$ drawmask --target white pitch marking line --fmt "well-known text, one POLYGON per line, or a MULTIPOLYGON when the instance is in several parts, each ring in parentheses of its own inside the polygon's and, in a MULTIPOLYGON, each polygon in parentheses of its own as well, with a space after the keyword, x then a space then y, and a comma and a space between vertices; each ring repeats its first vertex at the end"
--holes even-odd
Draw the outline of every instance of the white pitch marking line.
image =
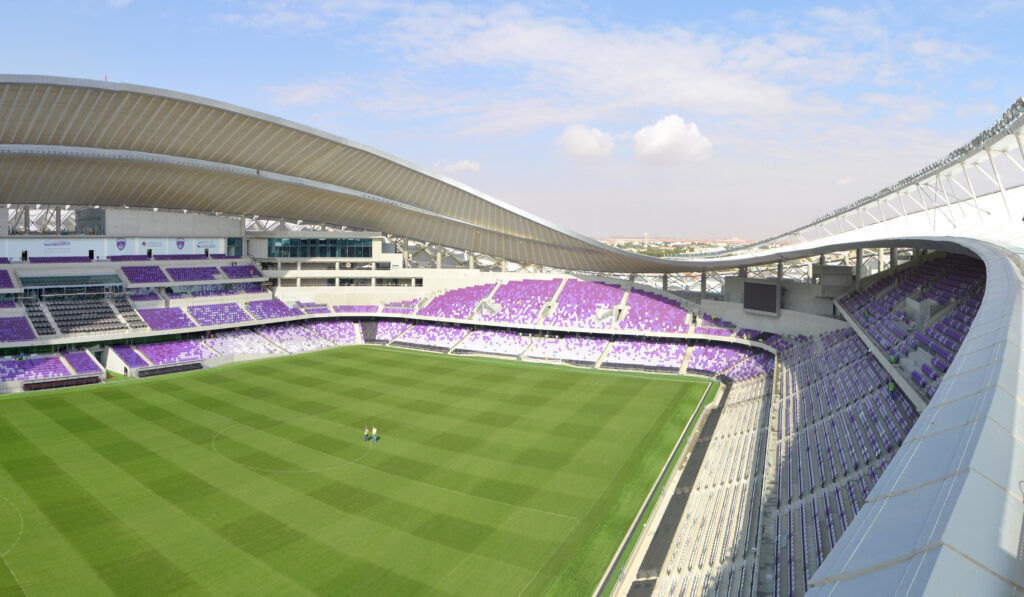
POLYGON ((6 556, 11 552, 21 539, 24 529, 24 518, 18 506, 5 496, 0 495, 0 499, 2 499, 12 506, 18 515, 20 527, 18 534, 15 540, 7 550, 0 554, 0 558, 9 571, 22 593, 27 596, 28 594, 24 587, 15 573, 13 569, 7 561, 6 556))

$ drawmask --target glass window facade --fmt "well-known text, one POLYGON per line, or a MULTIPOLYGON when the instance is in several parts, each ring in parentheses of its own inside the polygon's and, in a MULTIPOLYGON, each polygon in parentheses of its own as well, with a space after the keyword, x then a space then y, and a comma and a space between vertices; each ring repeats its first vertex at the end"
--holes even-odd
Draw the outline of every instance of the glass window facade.
POLYGON ((268 242, 268 258, 286 258, 290 257, 303 258, 319 257, 338 258, 368 258, 372 256, 372 239, 328 239, 306 238, 270 238, 268 242))

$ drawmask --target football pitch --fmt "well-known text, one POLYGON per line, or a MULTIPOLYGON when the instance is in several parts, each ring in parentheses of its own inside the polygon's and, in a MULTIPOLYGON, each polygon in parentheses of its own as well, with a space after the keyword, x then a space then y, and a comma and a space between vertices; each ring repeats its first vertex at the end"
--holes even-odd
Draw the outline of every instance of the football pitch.
POLYGON ((708 386, 707 379, 591 370, 481 358, 468 358, 370 346, 356 346, 141 380, 3 397, 0 410, 0 595, 324 594, 337 595, 589 595, 594 589, 680 434, 708 386), (378 426, 380 442, 363 441, 363 425, 378 426))

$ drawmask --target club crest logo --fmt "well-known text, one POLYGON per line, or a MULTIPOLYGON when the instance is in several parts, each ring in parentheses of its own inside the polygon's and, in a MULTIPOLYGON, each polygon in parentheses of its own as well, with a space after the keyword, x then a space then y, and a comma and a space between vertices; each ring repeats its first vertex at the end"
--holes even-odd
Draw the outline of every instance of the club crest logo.
POLYGON ((126 245, 126 239, 122 238, 120 238, 116 240, 116 247, 118 251, 122 251, 125 249, 126 245))
POLYGON ((176 246, 178 250, 182 250, 183 249, 185 245, 185 241, 180 238, 176 240, 176 246))

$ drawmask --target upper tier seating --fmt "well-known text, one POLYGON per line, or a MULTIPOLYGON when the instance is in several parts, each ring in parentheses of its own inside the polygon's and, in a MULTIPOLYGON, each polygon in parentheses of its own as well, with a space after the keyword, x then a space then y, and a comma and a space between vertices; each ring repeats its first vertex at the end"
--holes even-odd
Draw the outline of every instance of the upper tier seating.
POLYGON ((638 330, 672 333, 684 333, 688 331, 687 318, 689 313, 675 302, 661 296, 639 289, 632 289, 629 294, 626 301, 626 315, 618 324, 619 329, 638 330))
POLYGON ((247 303, 247 308, 254 318, 262 320, 305 315, 301 309, 289 307, 279 299, 268 299, 264 300, 252 301, 247 303))
POLYGON ((492 300, 500 307, 493 315, 481 315, 475 318, 484 321, 504 322, 525 325, 535 324, 544 304, 552 298, 561 283, 560 279, 550 280, 524 280, 504 282, 492 295, 492 300))
POLYGON ((10 262, 9 258, 5 257, 0 257, 0 264, 10 264, 10 262))
POLYGON ((379 305, 337 305, 332 309, 338 313, 364 312, 371 313, 376 313, 379 309, 379 305))
POLYGON ((192 282, 216 280, 219 273, 218 267, 169 267, 165 269, 172 280, 180 282, 192 282))
POLYGON ((483 284, 473 286, 449 290, 434 298, 425 306, 419 309, 418 314, 422 316, 444 317, 458 319, 469 319, 472 315, 475 307, 479 301, 489 295, 494 288, 494 284, 483 284))
POLYGON ((147 325, 154 330, 169 330, 195 327, 195 325, 179 307, 170 307, 168 308, 141 309, 137 311, 147 325))
POLYGON ((414 312, 418 299, 412 299, 410 300, 394 301, 385 304, 381 312, 386 313, 403 313, 408 314, 414 312))
POLYGON ((57 333, 46 314, 42 305, 34 297, 24 296, 23 302, 30 322, 36 333, 40 336, 54 335, 57 333))
POLYGON ((154 301, 161 300, 161 297, 155 292, 150 291, 148 292, 137 292, 130 295, 131 300, 136 301, 154 301))
POLYGON ((144 254, 140 255, 113 255, 108 258, 112 262, 146 261, 149 261, 149 256, 144 254))
POLYGON ((129 283, 136 284, 160 284, 169 282, 167 277, 159 266, 122 266, 121 269, 129 283))
POLYGON ((128 300, 128 297, 122 294, 114 295, 114 306, 123 320, 127 323, 129 328, 133 330, 143 330, 147 327, 138 313, 128 300))
POLYGON ((14 288, 14 284, 12 278, 7 270, 0 270, 0 288, 14 288))
POLYGON ((36 336, 27 318, 23 317, 5 317, 0 319, 0 343, 4 343, 26 341, 35 339, 36 336))
POLYGON ((208 326, 238 323, 252 320, 246 312, 236 303, 219 303, 215 304, 192 305, 188 307, 188 312, 197 323, 201 326, 208 326))
POLYGON ((53 299, 46 302, 54 323, 62 334, 92 334, 127 329, 109 303, 102 299, 53 299))
POLYGON ((600 282, 591 282, 568 278, 557 300, 558 306, 542 324, 558 327, 604 329, 610 328, 614 319, 610 316, 598 318, 598 310, 611 310, 621 302, 623 291, 621 287, 600 282))
POLYGON ((127 329, 111 307, 110 303, 103 299, 55 299, 47 301, 47 306, 54 321, 61 333, 68 334, 99 333, 127 329))
POLYGON ((234 279, 259 278, 263 276, 262 272, 252 265, 239 265, 237 266, 221 266, 221 269, 228 278, 234 279))

